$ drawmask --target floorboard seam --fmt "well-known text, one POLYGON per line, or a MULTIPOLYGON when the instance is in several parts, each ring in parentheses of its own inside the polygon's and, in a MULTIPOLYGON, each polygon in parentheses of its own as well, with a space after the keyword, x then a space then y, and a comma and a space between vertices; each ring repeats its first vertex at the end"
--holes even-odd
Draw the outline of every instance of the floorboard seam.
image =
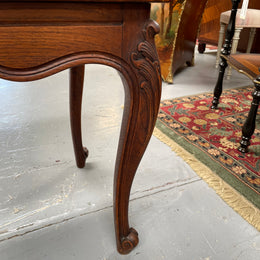
MULTIPOLYGON (((100 209, 79 214, 80 215, 73 216, 69 218, 64 219, 56 222, 47 224, 43 226, 35 228, 36 229, 29 230, 19 234, 12 235, 12 236, 1 239, 0 238, 0 243, 11 239, 14 238, 23 236, 29 233, 35 232, 42 229, 59 224, 84 216, 102 211, 113 207, 113 205, 109 205, 100 209)), ((152 193, 141 196, 136 198, 130 199, 130 201, 135 201, 139 199, 152 196, 152 195, 167 191, 184 186, 195 183, 196 182, 202 181, 201 179, 197 179, 192 181, 180 184, 176 186, 170 187, 166 189, 156 191, 152 193)), ((158 186, 161 187, 165 187, 165 183, 164 185, 158 186)))

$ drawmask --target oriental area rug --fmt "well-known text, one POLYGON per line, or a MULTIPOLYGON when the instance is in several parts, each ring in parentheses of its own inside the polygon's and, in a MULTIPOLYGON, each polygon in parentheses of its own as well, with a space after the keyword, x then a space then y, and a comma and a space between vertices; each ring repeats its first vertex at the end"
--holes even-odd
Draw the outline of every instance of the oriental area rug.
POLYGON ((220 197, 246 220, 252 225, 260 231, 260 112, 257 118, 255 134, 252 137, 248 153, 244 154, 240 153, 237 149, 241 138, 241 129, 249 111, 252 98, 253 87, 243 87, 245 88, 233 89, 224 91, 221 97, 219 106, 217 110, 213 110, 210 108, 213 95, 211 93, 179 98, 171 100, 162 101, 161 104, 154 134, 158 138, 170 146, 178 155, 184 159, 199 176, 213 188, 220 197))

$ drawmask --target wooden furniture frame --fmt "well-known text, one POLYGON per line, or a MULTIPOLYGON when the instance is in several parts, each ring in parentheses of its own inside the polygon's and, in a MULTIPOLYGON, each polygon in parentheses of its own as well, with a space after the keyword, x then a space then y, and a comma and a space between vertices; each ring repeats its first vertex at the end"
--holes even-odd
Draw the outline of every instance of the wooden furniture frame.
POLYGON ((216 109, 218 106, 220 97, 222 93, 223 84, 223 80, 225 72, 226 67, 229 65, 248 76, 253 82, 255 86, 255 90, 252 94, 253 98, 248 116, 242 128, 242 139, 240 143, 240 147, 237 149, 241 152, 244 153, 248 152, 248 147, 250 144, 250 140, 254 132, 255 128, 255 124, 257 112, 259 106, 260 100, 260 76, 259 72, 260 68, 260 54, 231 54, 231 48, 233 36, 234 36, 235 28, 236 17, 238 6, 241 0, 232 0, 232 8, 229 23, 227 27, 223 49, 221 53, 219 67, 219 73, 217 82, 215 86, 214 92, 214 96, 212 102, 212 109, 216 109))
POLYGON ((159 26, 153 21, 149 19, 150 13, 150 0, 102 0, 98 1, 80 0, 55 0, 0 1, 0 77, 11 81, 30 81, 40 79, 66 69, 70 69, 70 110, 72 135, 77 166, 80 168, 84 167, 88 152, 82 145, 81 127, 81 106, 84 75, 84 64, 97 63, 110 66, 117 69, 123 80, 125 91, 125 104, 115 170, 114 193, 114 217, 116 237, 118 251, 123 254, 129 253, 138 243, 138 234, 134 229, 129 227, 128 214, 128 208, 131 185, 136 171, 153 131, 159 107, 161 91, 161 83, 160 68, 153 37, 159 32, 159 26))
MULTIPOLYGON (((172 66, 171 68, 172 72, 172 77, 176 72, 176 71, 185 65, 185 62, 189 66, 194 66, 194 51, 196 43, 196 39, 198 34, 199 27, 206 4, 208 0, 199 0, 201 1, 193 0, 188 0, 184 2, 185 6, 181 15, 179 25, 176 34, 176 38, 173 43, 172 66)), ((169 82, 173 82, 173 79, 170 79, 169 82)))

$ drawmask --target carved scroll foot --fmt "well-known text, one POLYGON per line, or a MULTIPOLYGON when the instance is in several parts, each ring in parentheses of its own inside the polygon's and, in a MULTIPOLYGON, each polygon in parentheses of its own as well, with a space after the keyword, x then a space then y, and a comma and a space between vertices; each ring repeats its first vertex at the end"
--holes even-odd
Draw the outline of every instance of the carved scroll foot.
MULTIPOLYGON (((159 27, 155 22, 150 21, 146 24, 139 41, 132 52, 128 52, 128 63, 122 71, 122 78, 125 89, 125 106, 123 118, 115 172, 114 193, 114 207, 115 227, 118 251, 122 254, 127 254, 138 244, 138 237, 137 233, 133 228, 129 228, 128 215, 129 197, 132 184, 137 168, 145 151, 153 131, 157 117, 160 102, 161 88, 161 80, 159 63, 154 41, 154 35, 159 32, 159 27)), ((137 40, 133 38, 134 45, 137 40)))
POLYGON ((77 166, 82 169, 85 165, 86 158, 88 157, 88 153, 89 153, 87 148, 83 147, 82 143, 81 126, 81 110, 82 98, 84 78, 84 65, 79 65, 81 66, 74 67, 70 69, 70 115, 71 129, 75 155, 77 166))
POLYGON ((88 157, 89 153, 88 149, 85 147, 83 147, 84 155, 85 155, 85 159, 88 157))
POLYGON ((136 247, 139 241, 138 237, 138 233, 137 232, 134 228, 130 228, 129 231, 129 235, 128 233, 127 237, 122 237, 121 240, 121 246, 119 248, 119 253, 123 254, 127 254, 132 251, 134 247, 136 247))

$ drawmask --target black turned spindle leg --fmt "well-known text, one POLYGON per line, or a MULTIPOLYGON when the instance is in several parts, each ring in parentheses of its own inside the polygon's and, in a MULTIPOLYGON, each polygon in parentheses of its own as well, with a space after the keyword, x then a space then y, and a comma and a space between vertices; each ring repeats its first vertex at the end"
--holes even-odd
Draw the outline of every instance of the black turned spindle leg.
POLYGON ((219 73, 217 82, 214 89, 214 97, 213 97, 211 109, 217 109, 217 107, 219 103, 219 99, 222 93, 223 80, 225 72, 225 70, 227 66, 227 62, 225 58, 223 57, 221 57, 221 60, 219 64, 219 73))
POLYGON ((255 124, 257 112, 260 101, 260 76, 254 81, 255 87, 255 91, 252 93, 253 99, 250 110, 248 114, 248 116, 242 128, 242 139, 240 143, 240 147, 237 149, 241 152, 244 153, 248 152, 248 147, 250 144, 250 140, 254 132, 255 128, 255 124))
POLYGON ((232 0, 232 8, 229 22, 225 36, 225 39, 222 52, 221 53, 222 55, 220 59, 219 70, 219 74, 217 82, 214 91, 214 95, 211 108, 216 109, 219 103, 219 99, 222 93, 223 80, 226 67, 227 67, 227 58, 230 54, 231 50, 232 39, 234 35, 235 27, 236 16, 238 5, 239 4, 241 0, 232 0))

